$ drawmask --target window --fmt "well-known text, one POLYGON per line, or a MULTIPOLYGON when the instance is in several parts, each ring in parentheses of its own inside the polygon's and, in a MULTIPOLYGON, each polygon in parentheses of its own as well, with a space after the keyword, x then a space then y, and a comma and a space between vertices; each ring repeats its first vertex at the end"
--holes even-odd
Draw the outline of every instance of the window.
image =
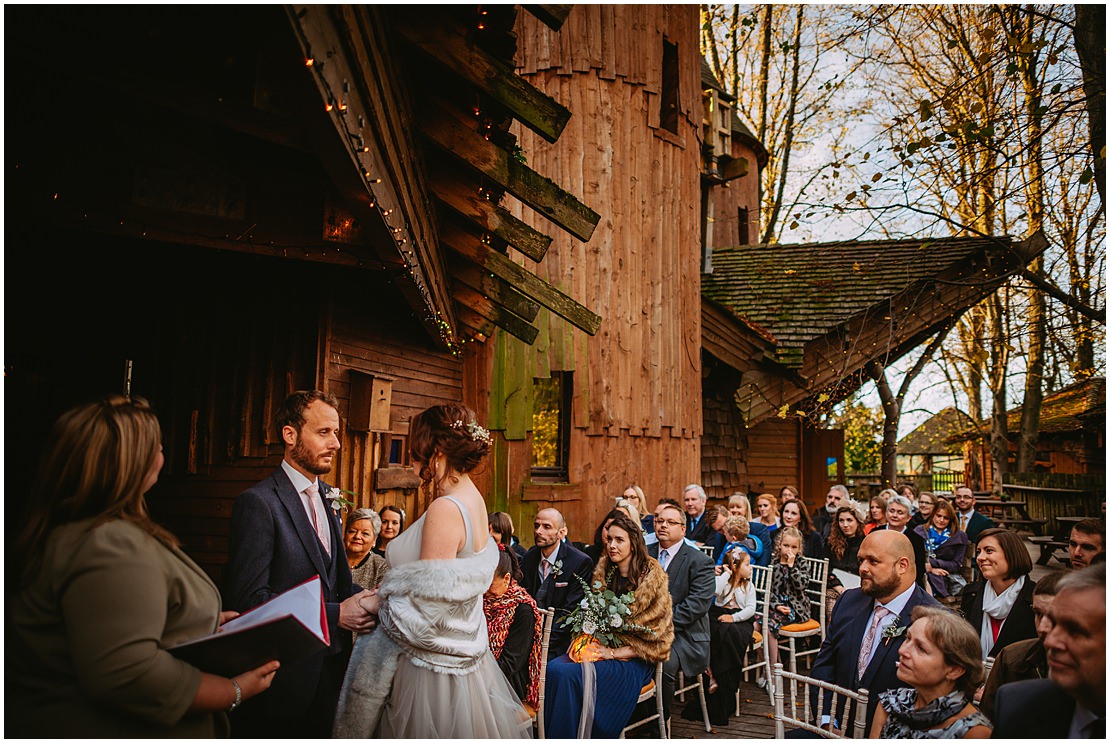
POLYGON ((749 211, 747 207, 740 207, 738 210, 738 234, 737 245, 746 245, 750 243, 749 232, 749 211))
POLYGON ((660 94, 660 127, 674 134, 678 134, 679 106, 679 60, 677 44, 669 42, 664 38, 663 43, 662 66, 662 84, 660 94))
POLYGON ((394 434, 390 437, 388 463, 390 465, 396 465, 409 466, 408 456, 407 436, 403 436, 394 434))
POLYGON ((566 480, 568 476, 568 467, 570 436, 570 411, 572 395, 572 374, 568 372, 552 372, 551 377, 534 379, 533 394, 532 478, 566 480))

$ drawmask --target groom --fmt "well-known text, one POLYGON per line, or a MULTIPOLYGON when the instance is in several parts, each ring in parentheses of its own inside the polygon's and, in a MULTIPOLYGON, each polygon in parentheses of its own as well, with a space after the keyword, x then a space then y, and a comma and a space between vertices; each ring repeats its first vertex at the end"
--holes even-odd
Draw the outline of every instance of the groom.
POLYGON ((244 612, 318 575, 322 584, 331 645, 302 660, 280 667, 268 692, 246 702, 232 717, 232 735, 242 738, 330 738, 336 705, 351 647, 351 632, 369 631, 373 618, 357 603, 365 592, 356 594, 346 558, 338 514, 325 503, 326 486, 317 477, 329 472, 339 446, 339 418, 335 396, 314 390, 293 392, 275 414, 285 446, 283 462, 272 474, 237 497, 232 512, 224 595, 226 608, 244 612))

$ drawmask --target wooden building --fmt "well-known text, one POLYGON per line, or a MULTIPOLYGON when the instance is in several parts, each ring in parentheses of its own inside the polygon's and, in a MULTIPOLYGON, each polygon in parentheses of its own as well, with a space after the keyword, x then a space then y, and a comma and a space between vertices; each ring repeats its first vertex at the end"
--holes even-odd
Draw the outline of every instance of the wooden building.
MULTIPOLYGON (((557 141, 571 111, 518 77, 513 69, 515 6, 152 6, 117 8, 25 6, 6 14, 10 59, 25 59, 34 71, 9 80, 7 214, 8 295, 5 370, 9 462, 15 460, 13 442, 29 442, 25 460, 32 467, 51 421, 79 401, 124 389, 154 401, 162 422, 166 465, 149 499, 154 515, 182 538, 187 550, 218 580, 226 556, 227 521, 235 495, 278 465, 283 449, 272 415, 288 391, 317 387, 337 394, 344 426, 333 481, 356 494, 357 505, 401 504, 413 518, 426 504, 404 453, 411 414, 433 403, 464 400, 482 410, 490 379, 480 347, 498 328, 529 341, 540 332, 531 322, 542 305, 587 333, 596 333, 601 317, 505 255, 510 244, 540 266, 552 233, 566 231, 588 242, 599 215, 557 184, 564 174, 540 171, 514 157, 513 121, 557 141), (547 221, 537 230, 525 225, 498 202, 512 192, 518 214, 539 210, 547 221), (17 283, 33 283, 39 290, 10 291, 17 283)), ((8 536, 21 524, 22 501, 8 498, 8 536)), ((537 6, 534 12, 558 27, 567 9, 537 6)), ((16 479, 34 476, 9 467, 11 493, 16 479)))

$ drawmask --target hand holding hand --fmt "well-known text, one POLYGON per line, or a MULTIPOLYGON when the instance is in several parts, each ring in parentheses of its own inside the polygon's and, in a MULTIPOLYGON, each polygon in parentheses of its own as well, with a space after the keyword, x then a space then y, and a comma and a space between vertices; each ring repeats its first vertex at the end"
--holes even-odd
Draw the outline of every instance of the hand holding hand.
POLYGON ((376 591, 363 591, 350 597, 340 604, 338 625, 342 628, 354 632, 369 632, 376 624, 376 613, 378 609, 378 600, 376 591))

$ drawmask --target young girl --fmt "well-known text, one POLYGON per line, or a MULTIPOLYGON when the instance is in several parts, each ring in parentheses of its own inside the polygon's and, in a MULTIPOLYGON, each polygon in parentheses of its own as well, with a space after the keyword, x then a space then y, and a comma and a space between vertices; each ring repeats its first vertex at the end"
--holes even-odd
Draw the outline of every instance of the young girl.
POLYGON ((751 641, 754 627, 753 621, 756 613, 756 590, 751 582, 752 564, 750 555, 742 549, 734 548, 723 554, 722 573, 716 577, 716 598, 709 610, 711 649, 711 664, 708 674, 708 696, 707 705, 711 724, 719 726, 728 725, 730 712, 735 706, 734 697, 742 676, 743 659, 751 641))
POLYGON ((770 666, 778 663, 778 634, 781 627, 806 623, 812 619, 810 601, 806 593, 810 578, 807 565, 803 559, 802 536, 796 527, 783 527, 780 532, 775 553, 772 559, 773 567, 769 597, 771 608, 768 617, 767 635, 770 666))

